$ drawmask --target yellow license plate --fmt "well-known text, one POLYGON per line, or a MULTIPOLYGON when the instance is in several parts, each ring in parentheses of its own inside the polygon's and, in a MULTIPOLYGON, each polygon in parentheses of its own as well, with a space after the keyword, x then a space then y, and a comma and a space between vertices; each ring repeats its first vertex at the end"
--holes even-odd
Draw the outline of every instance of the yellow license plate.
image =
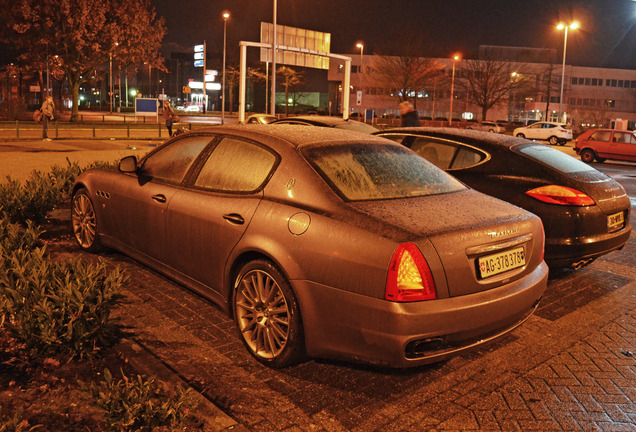
POLYGON ((517 247, 519 248, 512 249, 502 252, 482 257, 478 259, 480 278, 484 279, 510 270, 524 266, 526 264, 525 257, 525 252, 523 247, 517 247))
POLYGON ((609 216, 608 217, 608 228, 611 230, 615 229, 620 228, 623 226, 624 222, 624 216, 623 212, 618 212, 620 213, 613 214, 609 216))

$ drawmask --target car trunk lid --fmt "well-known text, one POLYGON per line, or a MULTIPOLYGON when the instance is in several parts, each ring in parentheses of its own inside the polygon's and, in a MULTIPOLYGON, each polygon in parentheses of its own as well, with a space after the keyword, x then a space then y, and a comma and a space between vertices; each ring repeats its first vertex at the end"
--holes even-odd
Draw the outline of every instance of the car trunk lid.
POLYGON ((448 287, 447 292, 438 292, 438 297, 454 297, 488 290, 520 278, 529 273, 542 261, 543 231, 539 218, 524 210, 473 190, 468 190, 442 195, 378 202, 361 202, 349 204, 355 209, 392 226, 404 234, 395 239, 399 242, 413 241, 424 251, 428 242, 433 245, 443 265, 448 287))

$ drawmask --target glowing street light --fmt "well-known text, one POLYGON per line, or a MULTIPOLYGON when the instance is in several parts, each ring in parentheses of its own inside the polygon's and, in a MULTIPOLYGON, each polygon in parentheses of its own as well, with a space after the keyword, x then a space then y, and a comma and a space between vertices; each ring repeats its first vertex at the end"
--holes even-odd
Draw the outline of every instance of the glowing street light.
POLYGON ((458 62, 461 58, 459 54, 455 54, 453 57, 452 68, 452 73, 451 90, 450 94, 449 113, 448 121, 450 127, 452 124, 453 98, 454 88, 455 72, 455 68, 456 62, 458 62))
POLYGON ((579 27, 579 23, 575 21, 568 25, 564 23, 559 23, 556 28, 559 30, 564 30, 564 41, 563 56, 562 71, 561 84, 559 106, 559 121, 563 120, 562 119, 562 111, 564 88, 564 79, 566 55, 567 43, 568 27, 574 30, 579 27))
MULTIPOLYGON (((226 68, 226 48, 227 44, 226 40, 226 33, 227 21, 230 16, 230 12, 226 11, 222 14, 224 22, 224 34, 223 57, 223 61, 222 92, 222 96, 221 100, 222 112, 221 123, 224 124, 225 102, 225 90, 226 68)), ((205 80, 204 85, 205 87, 205 80)))
POLYGON ((361 109, 362 112, 362 80, 363 56, 364 46, 362 42, 357 42, 356 47, 360 49, 360 58, 359 77, 359 98, 361 109))

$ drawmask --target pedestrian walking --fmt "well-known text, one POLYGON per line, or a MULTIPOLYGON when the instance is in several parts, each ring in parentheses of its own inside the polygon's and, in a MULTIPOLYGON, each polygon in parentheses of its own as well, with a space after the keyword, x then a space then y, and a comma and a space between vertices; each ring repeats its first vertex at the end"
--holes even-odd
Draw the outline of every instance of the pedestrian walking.
POLYGON ((401 118, 401 127, 409 127, 414 126, 416 127, 421 126, 418 114, 411 103, 407 101, 400 102, 401 118))
POLYGON ((42 133, 42 139, 48 139, 48 125, 50 121, 54 120, 55 105, 53 101, 53 97, 51 95, 47 95, 47 96, 41 107, 42 119, 43 126, 42 133))
POLYGON ((167 101, 164 101, 164 108, 163 115, 165 119, 165 123, 169 133, 169 137, 173 135, 172 131, 172 127, 174 120, 175 122, 176 116, 174 110, 171 106, 169 101, 165 100, 167 101))

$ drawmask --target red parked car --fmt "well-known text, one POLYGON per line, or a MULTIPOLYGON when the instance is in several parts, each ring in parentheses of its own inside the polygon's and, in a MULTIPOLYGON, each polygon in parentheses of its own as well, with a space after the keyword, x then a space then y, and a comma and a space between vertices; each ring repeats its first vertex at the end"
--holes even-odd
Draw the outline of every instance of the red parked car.
POLYGON ((574 149, 580 156, 582 161, 589 163, 595 160, 601 163, 608 159, 612 159, 636 162, 636 135, 633 131, 606 129, 592 129, 579 136, 576 142, 574 149))

